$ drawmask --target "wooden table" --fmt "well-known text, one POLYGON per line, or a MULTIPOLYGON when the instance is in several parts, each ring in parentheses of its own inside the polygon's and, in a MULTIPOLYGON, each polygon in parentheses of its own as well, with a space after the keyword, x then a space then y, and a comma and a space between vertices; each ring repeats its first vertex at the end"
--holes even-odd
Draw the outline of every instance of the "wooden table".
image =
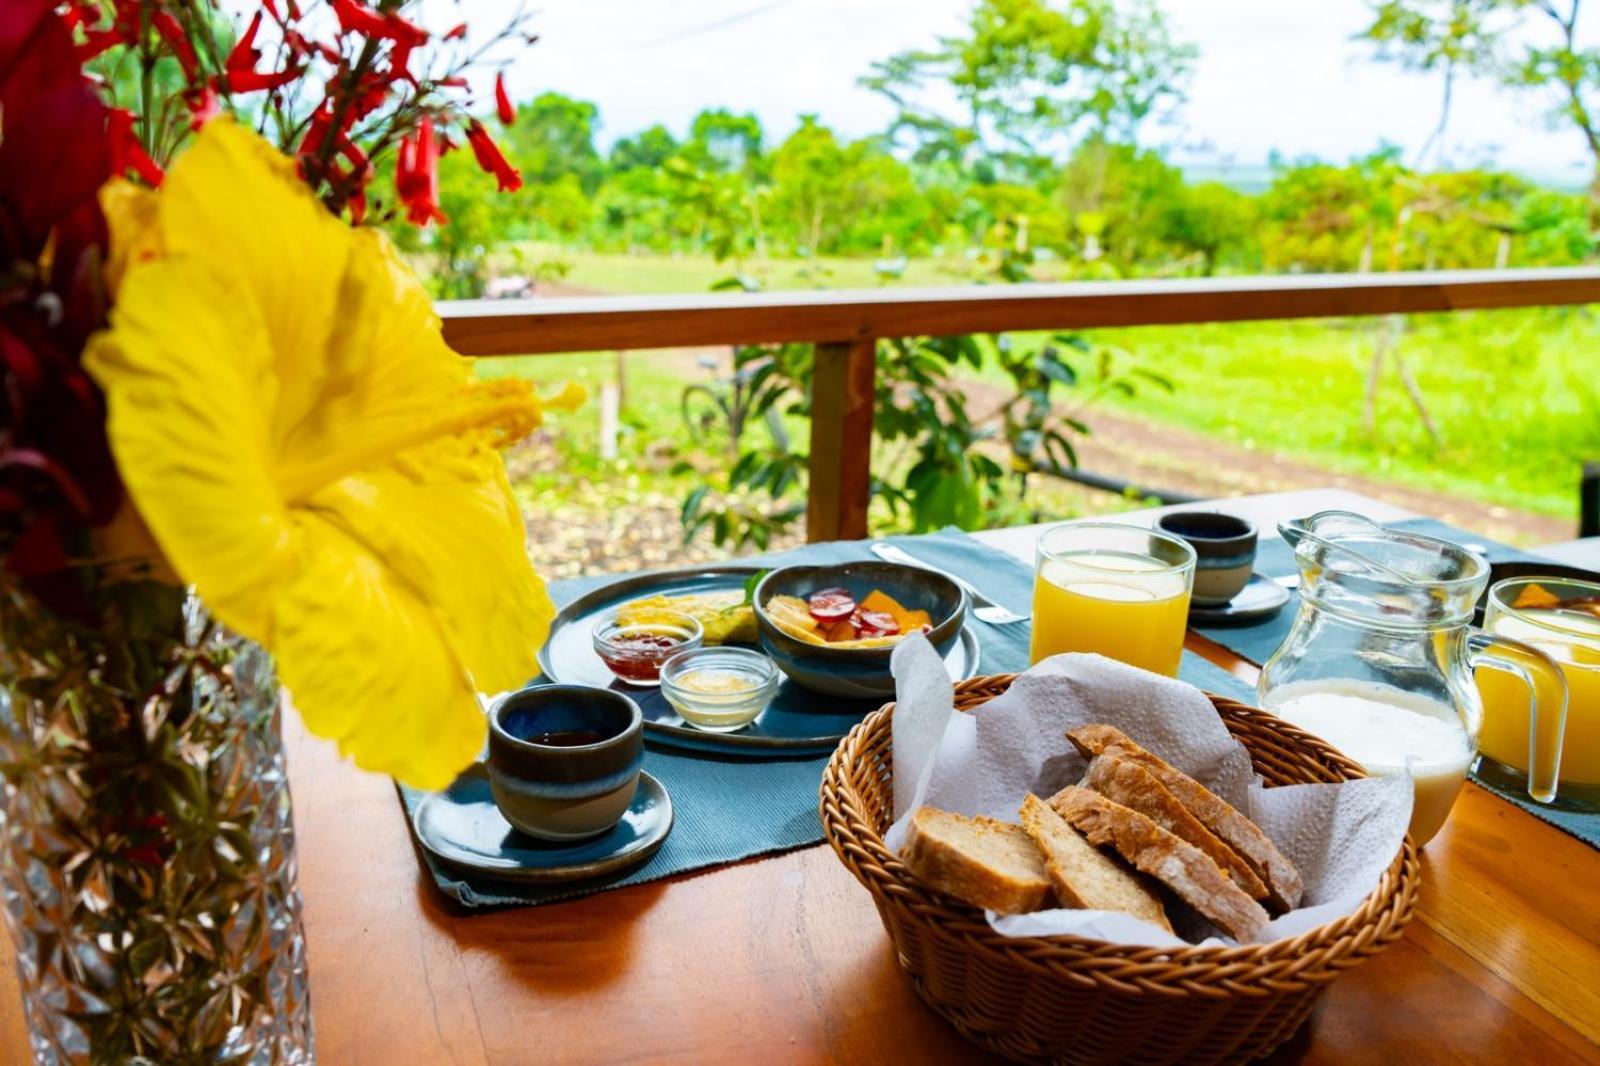
MULTIPOLYGON (((918 1002, 898 969, 870 899, 824 845, 549 906, 467 915, 451 911, 422 872, 391 782, 340 762, 328 744, 308 738, 294 726, 289 742, 320 1060, 330 1064, 716 1063, 943 1063, 988 1061, 918 1002)), ((1446 827, 1425 851, 1420 909, 1401 943, 1336 983, 1311 1021, 1274 1062, 1600 1062, 1600 852, 1470 784, 1446 827)), ((1286 493, 1218 503, 1219 508, 1251 516, 1268 531, 1278 518, 1341 505, 1390 521, 1404 513, 1349 493, 1286 493)), ((17 1061, 25 1044, 8 938, 0 941, 0 1062, 17 1061)), ((1206 640, 1191 637, 1190 647, 1250 682, 1255 668, 1206 640)), ((1009 530, 983 536, 1027 557, 1033 531, 1009 530)))

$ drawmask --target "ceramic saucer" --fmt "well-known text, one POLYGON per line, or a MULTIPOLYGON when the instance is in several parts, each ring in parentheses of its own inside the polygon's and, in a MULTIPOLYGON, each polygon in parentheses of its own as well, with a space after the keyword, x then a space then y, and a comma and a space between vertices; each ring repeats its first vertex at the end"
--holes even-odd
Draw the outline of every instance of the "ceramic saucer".
POLYGON ((417 838, 432 855, 452 867, 504 880, 540 883, 564 882, 595 877, 639 864, 655 853, 670 833, 674 818, 672 802, 664 786, 650 774, 641 772, 633 802, 617 825, 596 837, 574 842, 543 842, 515 830, 495 806, 484 767, 477 764, 462 774, 447 790, 429 795, 416 806, 413 823, 417 838))
POLYGON ((1275 616, 1290 599, 1289 591, 1275 580, 1255 572, 1243 590, 1227 603, 1216 605, 1192 605, 1189 614, 1190 621, 1212 625, 1241 625, 1261 621, 1275 616))

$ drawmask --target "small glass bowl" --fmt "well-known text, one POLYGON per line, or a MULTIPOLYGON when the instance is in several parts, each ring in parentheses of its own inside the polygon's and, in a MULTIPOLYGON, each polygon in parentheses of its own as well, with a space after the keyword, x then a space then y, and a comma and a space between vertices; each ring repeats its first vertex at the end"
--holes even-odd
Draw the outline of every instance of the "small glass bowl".
POLYGON ((701 648, 703 641, 703 631, 700 623, 693 616, 677 612, 652 612, 648 620, 625 624, 619 623, 615 614, 602 619, 594 630, 593 643, 595 652, 620 680, 635 687, 657 686, 663 664, 674 656, 701 648))
POLYGON ((781 677, 771 658, 753 650, 721 646, 681 652, 672 656, 660 670, 662 694, 687 723, 705 731, 724 733, 744 728, 771 703, 781 677))

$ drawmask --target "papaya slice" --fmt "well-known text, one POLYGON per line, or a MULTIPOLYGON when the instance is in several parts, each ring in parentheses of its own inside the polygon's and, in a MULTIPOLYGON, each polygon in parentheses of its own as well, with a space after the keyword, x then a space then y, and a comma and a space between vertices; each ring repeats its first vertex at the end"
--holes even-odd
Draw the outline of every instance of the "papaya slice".
POLYGON ((1552 593, 1537 583, 1528 585, 1521 589, 1511 606, 1518 609, 1535 608, 1550 608, 1560 606, 1562 602, 1561 598, 1552 593))
POLYGON ((858 634, 856 629, 849 619, 842 619, 826 625, 821 631, 824 639, 829 643, 836 643, 855 640, 858 634))
POLYGON ((931 625, 931 618, 926 610, 909 610, 893 598, 880 590, 875 590, 860 603, 861 609, 886 613, 895 618, 900 635, 920 630, 924 626, 931 625))

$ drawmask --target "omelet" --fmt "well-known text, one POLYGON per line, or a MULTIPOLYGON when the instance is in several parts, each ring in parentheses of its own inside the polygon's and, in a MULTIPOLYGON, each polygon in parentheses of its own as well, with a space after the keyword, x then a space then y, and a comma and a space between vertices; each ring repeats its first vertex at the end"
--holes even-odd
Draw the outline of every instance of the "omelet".
POLYGON ((619 610, 618 621, 629 625, 647 623, 659 612, 675 612, 690 615, 700 622, 704 633, 704 645, 739 644, 754 644, 758 635, 754 610, 740 590, 728 590, 720 592, 688 594, 677 596, 656 595, 631 602, 619 610))

